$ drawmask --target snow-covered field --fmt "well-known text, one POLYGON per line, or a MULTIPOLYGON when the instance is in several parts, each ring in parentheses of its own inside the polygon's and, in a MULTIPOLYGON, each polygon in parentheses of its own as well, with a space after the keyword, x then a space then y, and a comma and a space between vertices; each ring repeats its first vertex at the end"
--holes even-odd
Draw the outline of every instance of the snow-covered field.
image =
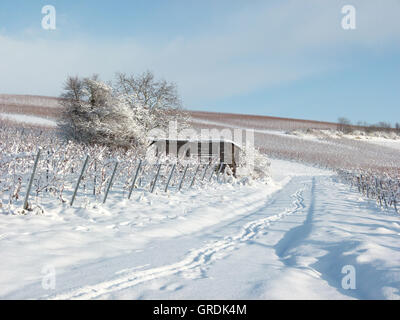
MULTIPOLYGON (((224 119, 221 113, 215 120, 199 118, 193 118, 192 122, 194 127, 200 129, 204 127, 210 129, 237 128, 253 130, 255 139, 255 146, 262 152, 271 157, 294 160, 304 163, 314 164, 331 169, 363 170, 389 174, 397 177, 400 166, 400 156, 399 152, 400 144, 400 140, 388 139, 381 137, 366 137, 363 139, 353 135, 333 134, 335 129, 319 129, 311 127, 308 130, 303 128, 297 128, 289 129, 291 123, 286 123, 286 129, 278 128, 274 129, 270 129, 272 121, 267 122, 263 128, 259 119, 250 120, 245 118, 243 120, 237 119, 233 122, 224 119)), ((312 122, 307 125, 313 126, 312 122)), ((306 125, 302 121, 301 125, 306 125)))
POLYGON ((251 129, 256 133, 281 137, 288 139, 295 139, 305 141, 315 142, 323 144, 333 145, 338 144, 337 140, 344 139, 370 143, 391 148, 396 150, 400 150, 400 136, 397 134, 389 134, 382 132, 376 132, 370 135, 362 134, 362 132, 356 132, 352 134, 344 134, 336 130, 330 129, 315 129, 309 130, 301 129, 291 130, 265 129, 253 128, 249 125, 245 123, 241 124, 240 122, 235 125, 222 121, 215 121, 193 118, 193 123, 199 126, 203 125, 210 126, 224 126, 232 129, 237 127, 245 129, 251 129))
POLYGON ((42 117, 30 115, 22 114, 18 114, 0 113, 0 119, 11 120, 11 121, 23 123, 37 125, 41 126, 54 127, 57 125, 55 120, 52 120, 46 119, 42 117))
POLYGON ((46 215, 0 215, 0 241, 2 256, 0 267, 0 298, 91 299, 217 299, 322 299, 400 299, 400 217, 393 212, 379 210, 375 203, 361 199, 359 194, 348 186, 338 182, 332 172, 284 160, 271 160, 272 181, 267 184, 255 182, 249 185, 215 185, 211 188, 196 188, 179 193, 163 194, 136 193, 130 201, 114 196, 105 205, 95 204, 74 207, 46 204, 46 215), (347 265, 354 267, 356 288, 345 290, 341 285, 347 265))
POLYGON ((60 108, 60 102, 58 98, 54 97, 39 96, 29 95, 16 95, 4 94, 0 94, 0 105, 9 105, 27 107, 35 107, 39 106, 41 107, 56 108, 60 108))
POLYGON ((400 140, 380 137, 317 135, 306 128, 314 124, 313 130, 335 130, 335 124, 255 117, 243 118, 218 114, 199 114, 192 119, 196 128, 254 128, 256 147, 272 159, 271 176, 267 183, 253 181, 249 184, 201 183, 177 192, 178 176, 171 191, 166 194, 159 185, 153 194, 142 188, 135 189, 130 200, 126 199, 127 186, 136 168, 135 155, 102 155, 96 148, 90 151, 71 145, 66 149, 61 149, 52 135, 54 115, 58 112, 57 99, 27 96, 19 97, 2 95, 0 101, 3 105, 2 117, 8 120, 42 127, 36 135, 17 127, 7 128, 7 123, 0 142, 0 164, 6 176, 0 174, 0 247, 2 252, 0 267, 0 299, 317 299, 400 299, 400 216, 391 209, 382 209, 372 200, 367 200, 356 189, 340 182, 335 172, 323 168, 357 170, 391 174, 393 179, 398 179, 400 140), (34 186, 40 195, 31 199, 36 208, 44 208, 44 215, 37 210, 21 216, 22 199, 38 145, 46 147, 38 168, 41 178, 34 186), (68 205, 74 185, 87 152, 91 153, 91 160, 99 159, 97 171, 89 166, 90 176, 73 207, 68 205), (106 203, 101 204, 107 179, 110 175, 114 161, 125 163, 106 203), (97 196, 91 197, 93 176, 100 185, 97 196), (51 190, 43 196, 44 178, 51 181, 51 190), (346 290, 349 278, 355 287, 346 290))
POLYGON ((388 139, 380 137, 370 137, 362 140, 367 142, 378 145, 383 146, 394 149, 398 151, 400 151, 400 139, 395 139, 397 140, 392 139, 388 139))
POLYGON ((370 143, 381 146, 383 146, 397 150, 400 150, 400 138, 399 134, 391 133, 390 134, 383 132, 374 132, 369 135, 362 132, 357 131, 349 134, 344 134, 338 131, 334 130, 310 130, 309 132, 298 130, 293 131, 288 133, 301 139, 307 139, 316 140, 322 142, 327 142, 324 138, 330 138, 330 140, 345 138, 346 139, 360 141, 370 143))

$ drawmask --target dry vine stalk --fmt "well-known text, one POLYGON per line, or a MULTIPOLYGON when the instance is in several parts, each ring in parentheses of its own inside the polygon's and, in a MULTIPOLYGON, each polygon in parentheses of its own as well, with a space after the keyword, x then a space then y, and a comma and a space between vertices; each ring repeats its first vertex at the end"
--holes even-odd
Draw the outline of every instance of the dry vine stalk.
POLYGON ((375 172, 369 171, 364 172, 359 170, 353 171, 339 170, 338 172, 340 177, 347 182, 351 184, 351 186, 356 186, 359 192, 365 196, 374 199, 380 206, 385 208, 392 207, 398 213, 398 205, 400 201, 400 179, 397 177, 391 177, 388 173, 380 174, 375 172))

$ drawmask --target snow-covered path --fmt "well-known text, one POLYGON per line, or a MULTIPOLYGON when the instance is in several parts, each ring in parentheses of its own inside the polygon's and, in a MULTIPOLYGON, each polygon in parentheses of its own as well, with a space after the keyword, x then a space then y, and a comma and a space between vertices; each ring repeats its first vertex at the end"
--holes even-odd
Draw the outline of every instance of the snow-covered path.
MULTIPOLYGON (((348 186, 337 182, 329 175, 322 175, 312 170, 291 176, 291 180, 275 193, 264 197, 260 194, 254 196, 252 205, 229 219, 173 237, 160 236, 147 242, 141 249, 107 258, 99 258, 70 267, 57 274, 55 290, 43 290, 41 278, 6 294, 3 298, 97 299, 117 298, 122 299, 218 299, 299 299, 369 299, 373 298, 400 299, 400 218, 394 214, 382 212, 373 204, 360 199, 359 195, 350 191, 348 186), (349 265, 355 268, 356 289, 342 289, 342 268, 349 265)), ((273 177, 278 180, 289 175, 280 171, 273 177)), ((236 202, 241 203, 243 199, 238 198, 236 202)), ((285 162, 277 162, 282 166, 285 162)))

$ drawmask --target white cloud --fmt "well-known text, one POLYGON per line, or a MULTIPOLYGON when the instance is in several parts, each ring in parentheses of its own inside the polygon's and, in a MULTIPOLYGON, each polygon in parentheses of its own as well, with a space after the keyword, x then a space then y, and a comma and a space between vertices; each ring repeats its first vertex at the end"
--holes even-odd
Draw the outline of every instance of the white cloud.
POLYGON ((45 40, 36 35, 32 38, 24 36, 23 40, 5 35, 0 36, 0 88, 5 93, 16 93, 58 95, 63 81, 68 74, 88 75, 98 73, 105 79, 111 79, 116 71, 141 72, 147 69, 153 70, 156 74, 176 82, 185 101, 192 107, 200 99, 217 99, 246 93, 262 88, 296 80, 337 67, 336 56, 344 56, 351 49, 388 50, 400 41, 400 1, 388 0, 384 2, 355 0, 351 1, 357 10, 357 30, 347 31, 340 28, 341 8, 348 1, 291 1, 275 4, 253 4, 248 1, 242 11, 221 17, 220 24, 204 28, 201 32, 189 38, 176 37, 168 42, 149 39, 145 42, 134 39, 103 39, 100 34, 90 39, 81 36, 74 40, 45 40))

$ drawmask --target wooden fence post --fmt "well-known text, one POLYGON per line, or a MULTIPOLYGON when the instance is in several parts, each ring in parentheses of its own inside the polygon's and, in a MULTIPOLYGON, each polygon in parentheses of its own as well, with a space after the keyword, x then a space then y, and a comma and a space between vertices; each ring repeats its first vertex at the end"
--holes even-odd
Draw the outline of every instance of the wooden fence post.
POLYGON ((118 164, 118 162, 116 162, 114 168, 111 178, 109 183, 104 197, 103 204, 105 203, 110 189, 112 185, 112 184, 115 174, 118 164))
POLYGON ((97 177, 96 179, 97 175, 97 161, 98 160, 94 159, 94 173, 93 188, 93 196, 96 196, 96 191, 97 177))
POLYGON ((212 170, 211 174, 209 178, 209 182, 211 182, 212 176, 213 178, 214 173, 218 166, 219 165, 215 165, 213 169, 212 170))
POLYGON ((203 173, 201 181, 205 180, 204 179, 209 166, 209 163, 208 163, 205 168, 203 173))
POLYGON ((187 164, 185 168, 184 172, 179 184, 178 190, 181 190, 182 185, 185 177, 186 175, 187 169, 188 171, 189 164, 187 164))
POLYGON ((217 176, 217 182, 221 181, 220 180, 220 175, 222 171, 223 167, 223 163, 221 163, 217 176))
POLYGON ((29 196, 34 178, 38 163, 40 155, 41 150, 39 148, 37 155, 35 159, 34 165, 32 173, 28 186, 27 192, 26 194, 23 208, 26 210, 28 210, 28 202, 29 196))
POLYGON ((154 179, 153 183, 151 187, 151 193, 153 193, 155 187, 157 182, 158 177, 160 172, 161 164, 159 164, 158 167, 157 172, 154 179))
POLYGON ((139 161, 139 162, 134 178, 129 191, 128 199, 132 198, 131 197, 132 192, 140 170, 142 162, 141 158, 139 161))
POLYGON ((72 206, 74 202, 79 186, 80 183, 86 169, 87 164, 89 159, 89 155, 87 155, 79 177, 74 191, 73 196, 70 203, 70 206, 72 206))
POLYGON ((49 176, 49 160, 50 152, 51 151, 47 150, 47 154, 46 167, 46 187, 45 191, 48 192, 48 188, 49 176))
POLYGON ((165 192, 167 192, 169 184, 174 172, 176 165, 175 163, 172 168, 165 187, 165 192))
POLYGON ((199 164, 196 169, 191 182, 190 187, 190 188, 193 187, 194 183, 195 183, 195 179, 199 169, 200 165, 201 164, 199 164))

